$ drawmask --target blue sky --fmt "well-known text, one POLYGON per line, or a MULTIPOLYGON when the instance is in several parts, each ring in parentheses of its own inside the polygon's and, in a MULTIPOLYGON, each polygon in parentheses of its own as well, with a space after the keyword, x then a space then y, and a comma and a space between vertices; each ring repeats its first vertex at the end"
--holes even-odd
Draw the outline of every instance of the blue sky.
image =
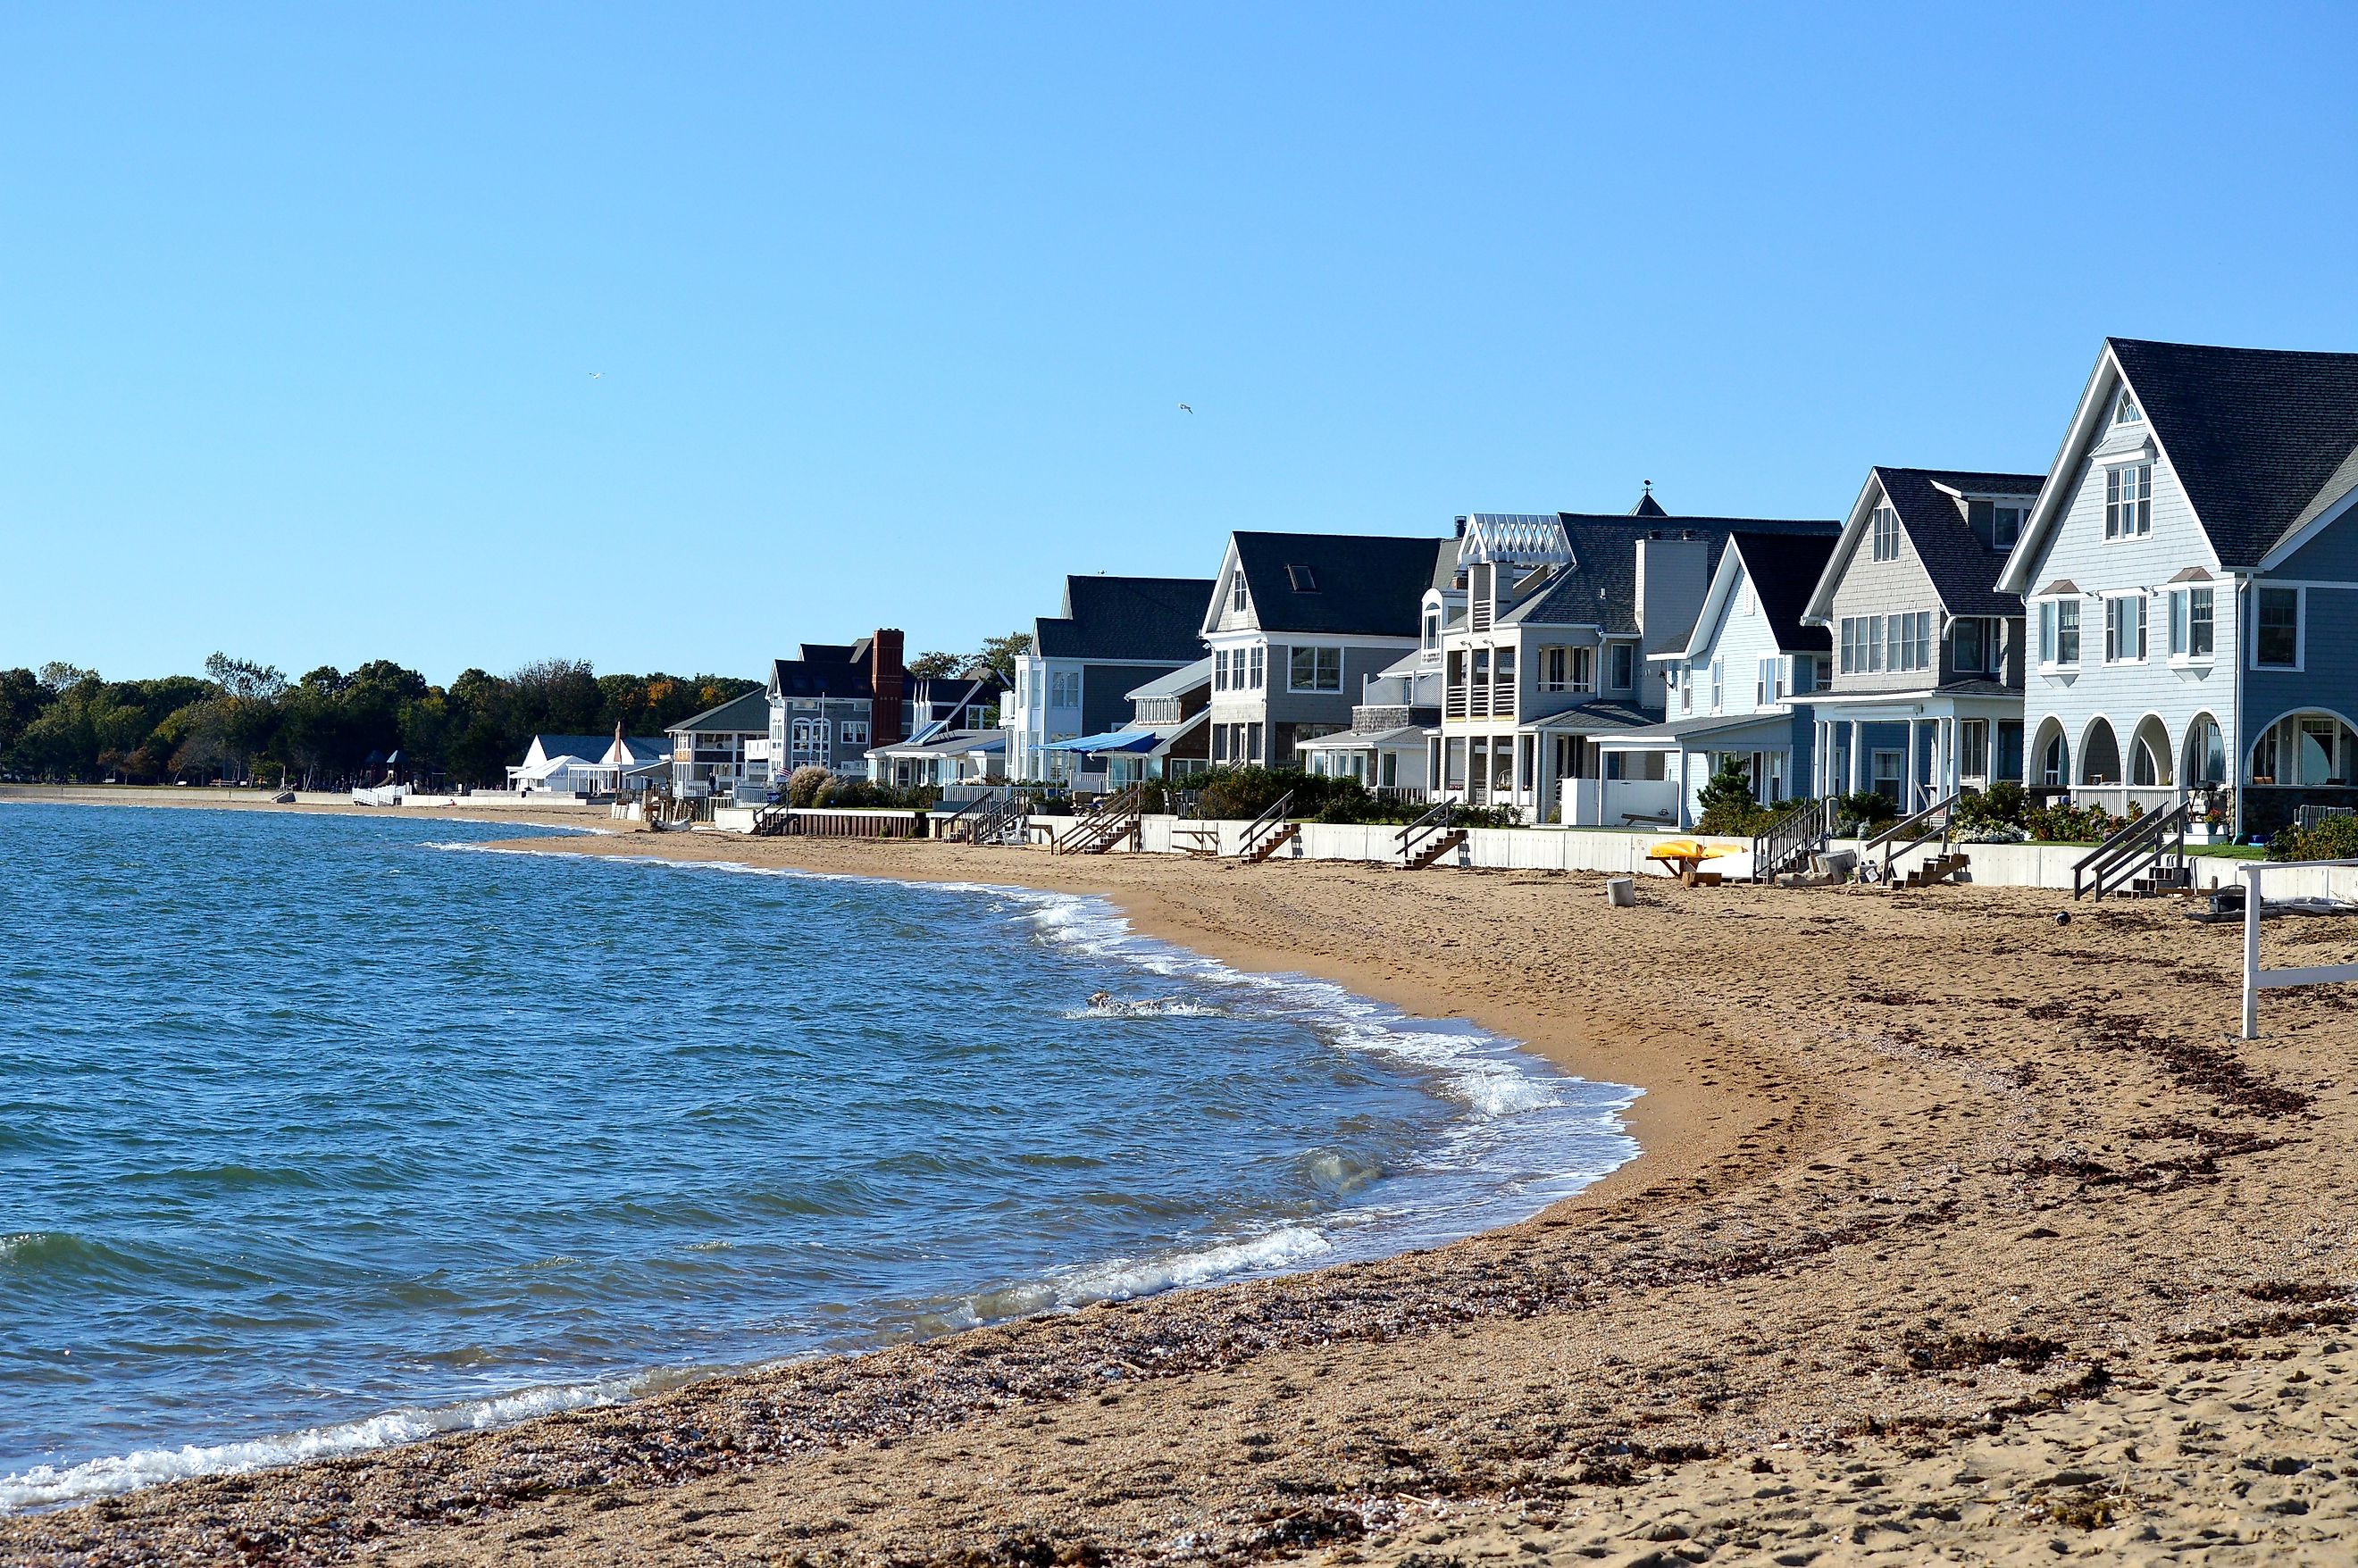
POLYGON ((2044 468, 2104 334, 2353 350, 2353 16, 2348 7, 1720 7, 72 6, 0 11, 0 665, 62 657, 121 677, 193 668, 215 647, 289 669, 393 656, 437 678, 563 654, 614 670, 756 672, 768 655, 897 623, 914 647, 964 648, 1053 610, 1065 571, 1208 575, 1231 527, 1438 535, 1466 510, 1621 509, 1649 478, 1674 513, 1830 517, 1848 507, 1869 463, 2044 468))

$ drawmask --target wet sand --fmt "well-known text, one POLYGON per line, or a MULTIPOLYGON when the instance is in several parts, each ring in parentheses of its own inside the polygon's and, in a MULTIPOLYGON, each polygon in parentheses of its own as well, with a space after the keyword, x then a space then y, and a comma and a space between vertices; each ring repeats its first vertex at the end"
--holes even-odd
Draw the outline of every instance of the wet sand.
MULTIPOLYGON (((651 1400, 324 1465, 184 1484, 0 1525, 0 1562, 1064 1564, 1311 1554, 1332 1563, 1988 1561, 2080 1553, 2127 1561, 2339 1561, 2358 1487, 2348 1347, 2358 1107, 2349 1087, 2354 990, 2272 993, 2262 1043, 2232 1042, 2238 929, 2192 925, 2166 906, 2105 904, 2056 926, 2061 894, 2011 890, 1690 890, 1648 881, 1636 910, 1611 910, 1593 876, 1162 859, 1060 860, 1036 851, 634 834, 535 843, 562 852, 691 857, 1106 892, 1146 931, 1246 967, 1316 973, 1423 1014, 1466 1016, 1590 1076, 1639 1084, 1637 1162, 1532 1221, 1429 1252, 1031 1320, 874 1353, 713 1380, 651 1400)), ((2358 925, 2323 920, 2271 925, 2272 963, 2358 957, 2358 925)))

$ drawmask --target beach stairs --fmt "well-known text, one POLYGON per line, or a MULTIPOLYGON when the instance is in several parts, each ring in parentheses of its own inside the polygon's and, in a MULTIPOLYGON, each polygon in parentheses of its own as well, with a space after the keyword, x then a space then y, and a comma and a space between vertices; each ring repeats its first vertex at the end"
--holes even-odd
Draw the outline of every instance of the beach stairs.
POLYGON ((1469 839, 1468 830, 1462 828, 1451 828, 1440 833, 1407 854, 1402 869, 1413 871, 1425 869, 1461 849, 1469 839))
POLYGON ((1752 842, 1753 881, 1759 883, 1777 883, 1781 878, 1809 871, 1818 856, 1824 852, 1831 841, 1835 805, 1832 798, 1803 800, 1774 821, 1752 842))
POLYGON ((1300 836, 1302 826, 1299 822, 1284 822, 1260 836, 1240 857, 1248 863, 1258 864, 1266 862, 1300 836))
POLYGON ((1143 795, 1139 785, 1133 785, 1100 803, 1098 807, 1058 838, 1052 840, 1052 851, 1060 854, 1104 854, 1121 844, 1135 851, 1142 847, 1143 795))
POLYGON ((1905 890, 1927 888, 1952 881, 1957 874, 1969 867, 1969 857, 1962 852, 1952 850, 1936 855, 1909 871, 1894 886, 1905 890))
POLYGON ((2190 817, 2190 804, 2182 801, 2169 810, 2153 812, 2122 827, 2073 865, 2073 899, 2088 896, 2098 902, 2105 895, 2141 897, 2180 896, 2193 892, 2192 868, 2186 849, 2186 835, 2190 817))
POLYGON ((760 837, 791 836, 795 830, 795 819, 790 807, 782 802, 761 807, 756 811, 752 830, 753 836, 760 837))

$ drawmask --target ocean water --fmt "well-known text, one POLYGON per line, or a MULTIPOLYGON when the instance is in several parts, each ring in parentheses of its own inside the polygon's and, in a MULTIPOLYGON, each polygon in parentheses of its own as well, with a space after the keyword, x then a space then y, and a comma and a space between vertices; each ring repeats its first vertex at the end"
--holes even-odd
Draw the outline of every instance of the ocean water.
POLYGON ((250 1468, 629 1397, 724 1368, 878 1344, 1033 1312, 1424 1246, 1532 1213, 1635 1153, 1615 1114, 1636 1091, 1576 1080, 1468 1028, 1415 1021, 1320 981, 1244 974, 1135 935, 1098 900, 481 849, 530 829, 453 821, 10 804, 0 816, 0 1509, 45 1506, 200 1473, 250 1468))

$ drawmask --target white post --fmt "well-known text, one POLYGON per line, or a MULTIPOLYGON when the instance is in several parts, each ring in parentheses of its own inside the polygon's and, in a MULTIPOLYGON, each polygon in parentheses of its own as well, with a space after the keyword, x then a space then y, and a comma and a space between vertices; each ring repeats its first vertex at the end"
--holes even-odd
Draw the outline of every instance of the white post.
POLYGON ((2262 911, 2259 864, 2247 864, 2241 868, 2246 889, 2243 961, 2242 1039, 2248 1041, 2256 1039, 2256 1009, 2262 911))

